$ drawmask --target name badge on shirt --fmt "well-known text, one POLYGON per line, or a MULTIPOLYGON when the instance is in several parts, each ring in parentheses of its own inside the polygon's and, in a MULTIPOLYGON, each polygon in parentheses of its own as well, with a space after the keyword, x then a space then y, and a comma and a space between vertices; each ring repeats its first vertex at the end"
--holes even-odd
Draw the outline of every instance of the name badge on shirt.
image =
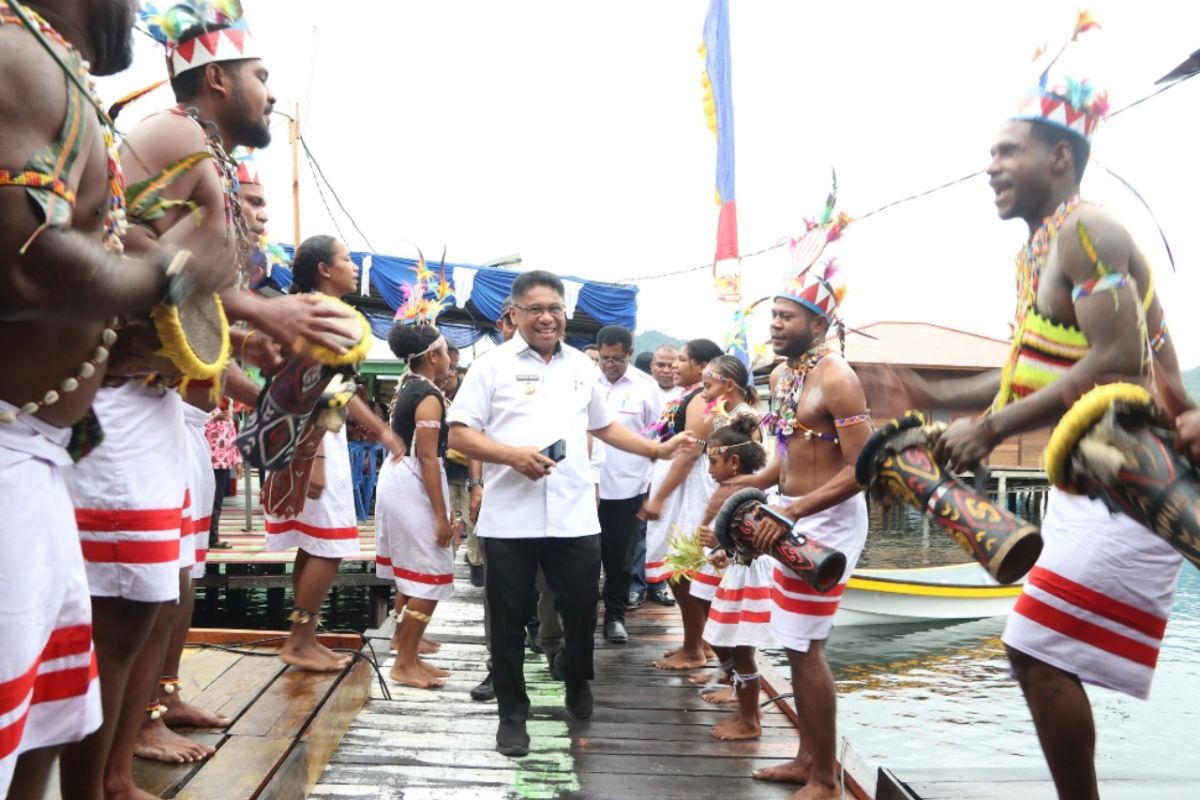
POLYGON ((530 395, 534 394, 536 390, 536 385, 540 380, 540 376, 536 375, 521 375, 516 375, 516 380, 523 385, 525 394, 530 395))

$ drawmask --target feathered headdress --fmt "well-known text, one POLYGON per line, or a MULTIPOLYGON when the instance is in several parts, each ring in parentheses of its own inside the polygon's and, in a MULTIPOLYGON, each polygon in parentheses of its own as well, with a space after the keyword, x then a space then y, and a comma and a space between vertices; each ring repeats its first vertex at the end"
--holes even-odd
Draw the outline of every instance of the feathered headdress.
POLYGON ((404 299, 396 311, 395 320, 405 324, 435 324, 437 318, 445 308, 446 301, 451 293, 451 288, 446 278, 444 248, 440 268, 440 276, 428 269, 423 253, 418 246, 418 259, 415 270, 415 283, 403 285, 404 299), (433 283, 436 276, 437 284, 433 283), (432 298, 428 297, 432 291, 432 298))
POLYGON ((832 322, 836 319, 836 312, 846 293, 846 280, 833 257, 818 266, 817 262, 828 244, 841 238, 843 232, 852 220, 847 214, 837 212, 837 181, 835 170, 832 174, 832 187, 821 215, 815 220, 805 220, 806 232, 800 239, 793 241, 789 272, 780 291, 774 296, 798 303, 832 322))
POLYGON ((238 146, 230 154, 231 159, 237 164, 236 174, 239 184, 261 184, 260 180, 256 154, 253 148, 238 146))
MULTIPOLYGON (((1107 92, 1094 86, 1086 79, 1079 79, 1062 73, 1052 76, 1051 72, 1065 52, 1082 33, 1101 27, 1087 9, 1078 12, 1072 36, 1064 43, 1041 71, 1037 85, 1023 96, 1014 119, 1040 121, 1065 130, 1085 140, 1089 140, 1100 122, 1106 118, 1110 107, 1107 92)), ((1033 55, 1036 64, 1047 52, 1045 47, 1040 47, 1033 55)))
POLYGON ((149 35, 167 48, 168 73, 173 77, 186 71, 211 63, 261 57, 244 19, 242 6, 239 0, 189 0, 166 6, 162 11, 153 3, 143 3, 139 13, 149 35))

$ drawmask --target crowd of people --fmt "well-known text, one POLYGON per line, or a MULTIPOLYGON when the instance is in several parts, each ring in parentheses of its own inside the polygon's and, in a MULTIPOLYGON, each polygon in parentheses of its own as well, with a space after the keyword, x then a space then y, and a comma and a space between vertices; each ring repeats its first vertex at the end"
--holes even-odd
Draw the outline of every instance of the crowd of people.
MULTIPOLYGON (((1179 448, 1200 460, 1200 413, 1188 409, 1151 269, 1118 221, 1078 195, 1099 108, 1083 90, 1065 98, 1043 83, 1047 102, 1001 126, 988 170, 1000 217, 1027 222, 1031 240, 1018 256, 1018 302, 1012 359, 976 380, 932 383, 898 369, 872 388, 836 349, 844 276, 831 262, 785 275, 771 307, 772 368, 765 416, 748 365, 705 338, 635 356, 631 331, 612 326, 599 329, 589 355, 565 343, 568 315, 563 282, 544 270, 518 274, 496 325, 505 341, 463 370, 433 318, 412 318, 392 329, 388 344, 407 369, 388 413, 358 396, 348 400, 349 429, 307 429, 294 511, 267 514, 267 549, 297 549, 291 628, 279 656, 296 670, 337 671, 346 661, 318 640, 319 612, 341 559, 359 550, 347 437, 373 437, 390 451, 377 486, 378 574, 396 583, 395 682, 420 689, 443 686, 448 673, 420 657, 439 646, 424 636, 439 603, 453 594, 455 541, 465 534, 473 584, 484 586, 489 675, 471 696, 498 703, 497 751, 516 758, 529 754, 529 705, 523 667, 527 643, 542 649, 575 720, 593 716, 593 650, 599 605, 604 638, 616 646, 629 640, 625 615, 646 600, 679 607, 685 640, 654 664, 664 671, 694 671, 717 659, 705 698, 736 709, 711 730, 721 740, 760 736, 756 648, 782 646, 790 661, 801 735, 796 758, 754 777, 803 784, 799 798, 835 798, 835 686, 824 654, 838 600, 868 537, 866 507, 852 468, 873 427, 867 396, 881 390, 917 405, 991 410, 951 425, 938 442, 936 457, 957 470, 977 464, 1005 439, 1055 423, 1091 385, 1121 379, 1151 386, 1174 421, 1179 448), (825 593, 767 554, 788 529, 769 516, 756 524, 752 549, 724 550, 710 526, 735 488, 770 489, 773 505, 793 527, 847 556, 844 583, 825 593), (703 562, 681 567, 681 553, 694 545, 703 562)), ((358 279, 345 242, 312 236, 296 250, 290 294, 256 293, 249 278, 265 256, 266 204, 242 148, 266 148, 274 98, 250 33, 225 3, 147 15, 146 28, 168 47, 167 77, 178 104, 143 119, 120 138, 89 77, 120 72, 131 62, 132 3, 0 0, 0 182, 0 443, 0 795, 41 798, 56 759, 64 798, 149 798, 133 781, 134 756, 178 763, 207 758, 214 750, 170 731, 177 726, 221 728, 229 721, 182 698, 178 673, 191 614, 192 579, 218 537, 216 519, 232 468, 230 406, 257 403, 260 389, 237 364, 273 373, 312 347, 343 354, 346 313, 318 299, 350 293, 358 279), (234 366, 208 379, 189 379, 157 323, 162 311, 217 293, 228 319, 234 366)), ((1052 490, 1043 529, 1046 545, 1003 638, 1061 796, 1095 798, 1094 729, 1084 682, 1146 697, 1181 561, 1172 547, 1097 501, 1052 490)))

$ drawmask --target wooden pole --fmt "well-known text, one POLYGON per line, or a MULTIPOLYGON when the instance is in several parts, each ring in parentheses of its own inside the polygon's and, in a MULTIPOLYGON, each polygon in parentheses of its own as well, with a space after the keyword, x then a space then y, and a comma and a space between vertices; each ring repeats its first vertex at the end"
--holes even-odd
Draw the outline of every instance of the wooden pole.
POLYGON ((289 122, 289 138, 291 150, 293 208, 294 247, 298 249, 301 242, 301 232, 299 190, 299 157, 300 127, 299 102, 292 104, 291 118, 289 122))

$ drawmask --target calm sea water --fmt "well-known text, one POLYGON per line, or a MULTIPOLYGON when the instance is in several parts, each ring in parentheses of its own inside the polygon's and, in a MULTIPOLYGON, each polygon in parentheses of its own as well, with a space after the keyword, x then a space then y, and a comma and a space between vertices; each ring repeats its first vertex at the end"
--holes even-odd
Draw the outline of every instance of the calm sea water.
MULTIPOLYGON (((1022 695, 1009 673, 1000 638, 1004 619, 988 619, 952 625, 905 629, 876 628, 868 635, 848 629, 835 633, 827 650, 839 689, 839 729, 862 758, 872 765, 893 767, 902 778, 905 768, 956 767, 1026 767, 1041 763, 1041 752, 1022 695)), ((1149 701, 1141 701, 1101 688, 1087 686, 1097 726, 1097 763, 1102 777, 1105 771, 1200 769, 1187 733, 1200 731, 1200 709, 1195 700, 1200 681, 1200 572, 1185 563, 1149 701)), ((966 557, 936 526, 924 536, 921 522, 913 516, 883 520, 875 513, 865 556, 871 566, 913 566, 964 561, 966 557)))

